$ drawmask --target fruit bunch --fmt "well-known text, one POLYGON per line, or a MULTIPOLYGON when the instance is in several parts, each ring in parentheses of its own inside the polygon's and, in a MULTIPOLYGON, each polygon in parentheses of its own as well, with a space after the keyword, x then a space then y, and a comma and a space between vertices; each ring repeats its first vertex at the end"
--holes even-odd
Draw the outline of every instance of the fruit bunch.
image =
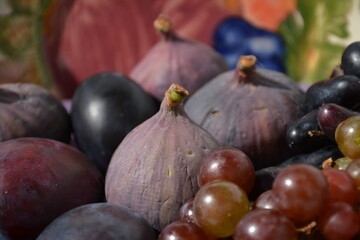
POLYGON ((249 157, 237 148, 221 147, 211 152, 204 159, 198 175, 198 183, 200 187, 194 198, 186 202, 179 210, 178 220, 165 227, 158 238, 162 240, 179 239, 231 239, 235 240, 248 239, 345 239, 358 239, 360 235, 360 213, 359 209, 360 169, 360 116, 357 97, 360 72, 360 42, 354 42, 347 47, 343 53, 340 66, 336 67, 330 79, 313 84, 307 89, 305 98, 307 113, 288 128, 288 143, 296 154, 279 165, 254 171, 254 167, 249 157))

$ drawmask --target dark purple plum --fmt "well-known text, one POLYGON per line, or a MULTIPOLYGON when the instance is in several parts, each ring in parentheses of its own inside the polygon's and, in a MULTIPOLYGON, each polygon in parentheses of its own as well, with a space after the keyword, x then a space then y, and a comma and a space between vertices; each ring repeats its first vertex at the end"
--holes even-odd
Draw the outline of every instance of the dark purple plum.
POLYGON ((20 137, 36 137, 47 138, 57 140, 62 142, 69 143, 71 135, 71 124, 69 115, 61 101, 54 97, 49 91, 42 87, 34 84, 20 83, 9 83, 7 84, 0 84, 0 141, 8 140, 20 137))
POLYGON ((111 156, 124 137, 134 128, 157 112, 159 108, 159 104, 138 85, 126 76, 119 73, 107 72, 103 72, 89 77, 77 88, 73 98, 70 114, 76 142, 80 150, 84 152, 90 159, 94 161, 98 168, 104 173, 106 172, 111 156))
POLYGON ((83 205, 73 209, 63 214, 57 218, 42 231, 36 240, 51 240, 55 239, 60 240, 100 240, 152 240, 157 240, 157 235, 153 229, 143 217, 133 210, 124 206, 103 202, 105 203, 95 203, 83 205))
POLYGON ((360 115, 360 112, 353 111, 345 107, 343 107, 339 105, 331 103, 327 103, 329 104, 323 104, 319 109, 317 118, 319 126, 326 136, 331 139, 335 142, 335 131, 338 125, 347 118, 352 116, 359 115, 360 115))
POLYGON ((104 200, 103 177, 100 172, 95 166, 83 153, 71 146, 54 140, 38 138, 18 138, 6 141, 0 143, 0 210, 0 226, 9 236, 13 240, 21 239, 22 240, 33 239, 54 219, 63 213, 75 207, 89 203, 100 202, 104 200))

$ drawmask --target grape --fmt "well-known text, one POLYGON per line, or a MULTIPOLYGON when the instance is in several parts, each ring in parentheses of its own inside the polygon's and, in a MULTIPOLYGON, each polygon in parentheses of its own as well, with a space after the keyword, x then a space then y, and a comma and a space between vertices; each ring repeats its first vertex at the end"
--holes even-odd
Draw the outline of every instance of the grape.
POLYGON ((250 204, 246 194, 238 185, 227 181, 215 181, 207 184, 200 188, 195 197, 194 202, 194 211, 196 220, 198 224, 204 231, 210 235, 218 238, 231 236, 234 232, 236 226, 239 221, 250 209, 250 204))
POLYGON ((335 141, 335 131, 337 127, 340 123, 348 118, 348 117, 356 115, 360 115, 360 113, 358 112, 353 111, 349 109, 333 103, 329 103, 322 105, 319 109, 317 117, 317 120, 321 130, 323 131, 325 135, 334 141, 335 141))
POLYGON ((259 209, 257 208, 266 209, 271 209, 276 210, 278 209, 277 204, 278 204, 277 201, 276 197, 274 195, 272 190, 267 190, 259 196, 253 204, 252 209, 259 209))
POLYGON ((341 170, 345 170, 347 167, 353 160, 347 157, 341 157, 337 159, 334 162, 334 168, 336 168, 341 170))
POLYGON ((334 103, 347 108, 352 109, 356 108, 360 100, 360 94, 358 94, 360 90, 359 78, 355 76, 351 75, 344 75, 338 77, 317 82, 310 86, 307 90, 305 94, 305 102, 304 104, 309 112, 319 107, 323 104, 328 103, 334 103))
POLYGON ((358 201, 360 201, 360 159, 359 159, 351 162, 346 169, 346 170, 351 176, 354 180, 357 188, 358 201))
POLYGON ((202 229, 195 224, 190 222, 175 221, 164 228, 160 234, 158 240, 208 240, 212 239, 207 236, 202 229))
POLYGON ((359 231, 360 219, 358 212, 356 212, 352 206, 344 202, 334 202, 326 207, 322 213, 319 217, 319 226, 320 230, 327 240, 349 240, 353 238, 359 231))
POLYGON ((261 194, 266 191, 271 189, 272 187, 273 181, 277 175, 282 169, 283 168, 277 167, 268 167, 256 171, 255 174, 255 181, 254 186, 250 194, 249 193, 249 198, 250 200, 254 200, 261 194))
POLYGON ((222 147, 212 151, 212 152, 205 157, 202 164, 198 174, 198 183, 200 187, 204 185, 209 182, 216 180, 223 180, 232 182, 236 184, 243 189, 246 193, 250 192, 253 186, 255 179, 255 172, 254 167, 249 157, 244 153, 237 148, 229 147, 222 147))
POLYGON ((319 109, 314 109, 290 125, 287 130, 287 142, 292 151, 298 154, 305 153, 309 153, 332 144, 332 142, 324 133, 320 128, 318 121, 318 115, 319 109))
POLYGON ((320 170, 310 165, 304 164, 295 164, 283 169, 277 176, 274 181, 272 189, 275 197, 278 199, 278 207, 281 212, 292 220, 297 224, 302 224, 309 221, 318 215, 327 199, 329 192, 328 184, 325 177, 320 170))
POLYGON ((195 224, 197 224, 196 221, 194 214, 193 203, 194 199, 191 199, 187 201, 180 207, 179 212, 179 220, 182 221, 187 222, 191 222, 195 224))
POLYGON ((322 170, 322 166, 325 160, 330 159, 328 158, 336 159, 343 156, 343 155, 335 143, 334 144, 321 148, 310 153, 300 154, 291 157, 287 159, 283 162, 278 165, 278 167, 284 167, 292 165, 296 163, 308 164, 316 167, 322 170))
POLYGON ((279 212, 275 210, 265 209, 256 209, 251 211, 241 219, 238 225, 237 225, 233 240, 290 240, 294 240, 298 239, 296 229, 293 223, 286 217, 279 212))
POLYGON ((329 186, 330 192, 328 200, 329 203, 334 202, 339 202, 337 201, 345 202, 351 205, 351 206, 355 206, 357 202, 357 190, 356 185, 354 180, 348 172, 334 168, 326 168, 322 170, 322 171, 327 180, 329 186))
POLYGON ((337 127, 335 133, 335 138, 339 148, 344 155, 354 160, 358 158, 360 158, 360 116, 352 116, 341 122, 337 127))
POLYGON ((348 45, 344 51, 342 55, 341 62, 341 66, 345 74, 354 75, 360 77, 360 41, 356 42, 354 42, 348 45))

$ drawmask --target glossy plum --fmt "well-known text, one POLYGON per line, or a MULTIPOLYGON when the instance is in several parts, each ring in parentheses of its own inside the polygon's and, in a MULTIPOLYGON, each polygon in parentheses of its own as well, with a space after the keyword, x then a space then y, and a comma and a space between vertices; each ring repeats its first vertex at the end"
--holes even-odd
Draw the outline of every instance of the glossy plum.
POLYGON ((1 178, 0 185, 0 207, 1 211, 0 218, 0 225, 9 236, 13 239, 31 239, 35 236, 54 219, 63 213, 75 207, 89 203, 102 201, 104 197, 103 192, 103 186, 104 182, 100 172, 90 160, 82 153, 69 145, 54 140, 37 138, 18 138, 0 143, 0 174, 1 178))
POLYGON ((37 238, 37 240, 57 239, 58 240, 77 240, 81 239, 92 240, 96 240, 100 239, 105 240, 128 239, 135 240, 156 240, 157 236, 154 230, 143 217, 133 210, 119 205, 107 203, 93 203, 83 205, 66 212, 57 218, 46 227, 37 238))
POLYGON ((77 88, 72 101, 71 112, 71 119, 74 131, 75 140, 78 146, 88 157, 94 161, 103 174, 106 172, 111 156, 124 137, 134 128, 157 112, 158 106, 153 98, 144 92, 141 87, 126 76, 119 73, 109 72, 103 72, 91 76, 87 79, 77 88))

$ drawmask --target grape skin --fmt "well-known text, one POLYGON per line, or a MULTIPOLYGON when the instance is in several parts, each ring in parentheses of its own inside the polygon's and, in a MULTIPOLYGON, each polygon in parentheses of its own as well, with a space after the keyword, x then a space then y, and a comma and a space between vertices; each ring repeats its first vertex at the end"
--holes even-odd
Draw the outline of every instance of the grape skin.
POLYGON ((298 239, 296 229, 293 223, 286 217, 279 212, 275 210, 267 209, 256 209, 251 211, 241 219, 238 225, 237 225, 233 240, 290 240, 294 240, 298 239))
POLYGON ((297 224, 303 224, 311 220, 317 216, 322 209, 323 206, 326 201, 329 194, 329 187, 326 178, 320 170, 310 165, 302 164, 294 164, 282 170, 277 176, 274 181, 272 189, 275 197, 278 199, 278 204, 279 210, 297 224))
POLYGON ((215 181, 207 184, 200 188, 195 197, 194 202, 194 210, 196 221, 201 228, 208 234, 215 237, 222 238, 231 236, 234 232, 237 224, 240 220, 250 209, 250 204, 246 194, 238 185, 227 181, 215 181))

